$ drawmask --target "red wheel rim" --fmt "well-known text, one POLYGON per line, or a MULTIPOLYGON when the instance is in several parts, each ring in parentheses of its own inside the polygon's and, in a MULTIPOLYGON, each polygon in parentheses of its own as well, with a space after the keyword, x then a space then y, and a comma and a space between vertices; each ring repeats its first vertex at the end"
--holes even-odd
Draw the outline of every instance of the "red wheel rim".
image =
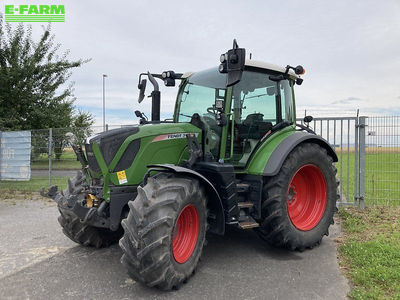
POLYGON ((172 250, 175 261, 179 263, 185 263, 190 257, 194 250, 196 246, 199 232, 199 218, 197 210, 195 206, 190 204, 183 208, 178 217, 173 231, 173 235, 172 250))
POLYGON ((325 178, 319 168, 315 165, 307 164, 298 169, 291 181, 287 193, 287 208, 290 220, 295 227, 300 230, 305 231, 313 229, 320 221, 324 213, 327 201, 327 190, 325 178))

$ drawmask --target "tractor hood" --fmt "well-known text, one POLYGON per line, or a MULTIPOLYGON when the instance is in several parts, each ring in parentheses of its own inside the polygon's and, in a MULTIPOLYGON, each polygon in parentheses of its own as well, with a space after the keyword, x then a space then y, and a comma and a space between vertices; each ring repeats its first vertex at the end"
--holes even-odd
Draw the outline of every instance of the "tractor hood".
MULTIPOLYGON (((156 124, 152 124, 136 125, 110 130, 88 138, 85 147, 89 168, 95 172, 100 172, 103 159, 108 171, 111 169, 115 171, 126 169, 130 167, 134 159, 139 152, 148 151, 151 144, 163 144, 166 148, 172 141, 181 141, 186 144, 186 135, 189 133, 195 133, 197 136, 202 130, 189 123, 160 123, 156 124), (97 152, 95 156, 94 144, 99 148, 102 158, 100 159, 97 152)), ((150 158, 147 164, 154 163, 150 158)))

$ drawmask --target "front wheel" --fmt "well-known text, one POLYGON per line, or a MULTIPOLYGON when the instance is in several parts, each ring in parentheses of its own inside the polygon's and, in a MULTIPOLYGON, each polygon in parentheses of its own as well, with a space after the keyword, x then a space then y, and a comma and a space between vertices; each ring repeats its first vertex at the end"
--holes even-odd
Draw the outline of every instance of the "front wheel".
POLYGON ((121 261, 132 278, 149 286, 154 286, 164 290, 177 288, 193 274, 200 258, 205 239, 207 214, 205 192, 196 179, 170 174, 160 173, 150 178, 144 187, 139 187, 137 198, 129 203, 130 211, 127 218, 122 221, 122 225, 125 231, 124 235, 120 242, 123 253, 121 261))
POLYGON ((330 225, 334 223, 333 216, 336 209, 337 192, 336 169, 333 164, 332 158, 328 155, 326 150, 317 144, 306 143, 298 146, 288 156, 277 175, 266 179, 263 191, 262 214, 261 225, 257 230, 260 237, 272 245, 301 251, 307 248, 312 248, 320 243, 324 235, 328 235, 330 225))

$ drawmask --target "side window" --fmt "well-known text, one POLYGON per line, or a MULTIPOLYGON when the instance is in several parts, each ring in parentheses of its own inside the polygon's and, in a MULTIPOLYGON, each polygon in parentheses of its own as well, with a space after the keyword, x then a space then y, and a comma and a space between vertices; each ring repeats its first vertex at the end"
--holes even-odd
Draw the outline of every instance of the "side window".
POLYGON ((282 80, 280 84, 281 88, 281 92, 282 110, 282 115, 283 120, 286 120, 290 122, 293 120, 294 113, 293 108, 293 81, 286 80, 282 80))

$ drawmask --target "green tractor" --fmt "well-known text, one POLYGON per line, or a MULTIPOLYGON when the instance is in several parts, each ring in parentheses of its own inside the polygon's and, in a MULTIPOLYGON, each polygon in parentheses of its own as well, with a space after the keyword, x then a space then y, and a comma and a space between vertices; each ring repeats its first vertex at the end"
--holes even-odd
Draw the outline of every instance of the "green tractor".
POLYGON ((208 232, 223 235, 227 226, 234 226, 244 230, 254 229, 260 237, 271 245, 301 251, 319 244, 331 225, 336 207, 338 185, 334 163, 338 160, 333 148, 322 138, 314 133, 308 125, 313 117, 304 117, 305 125, 296 124, 294 85, 302 83, 303 68, 288 66, 284 68, 246 58, 245 49, 239 47, 234 39, 233 47, 220 57, 220 66, 195 73, 178 73, 167 71, 161 74, 143 73, 139 76, 139 103, 144 99, 147 79, 153 85, 151 121, 140 111, 135 112, 141 124, 103 132, 87 139, 83 149, 71 139, 72 146, 82 166, 76 177, 68 181, 68 187, 59 193, 54 185, 45 195, 56 201, 60 212, 59 221, 66 236, 77 243, 87 246, 104 247, 118 241, 123 253, 121 261, 129 274, 136 281, 165 290, 180 287, 196 270, 208 232), (160 121, 160 93, 158 79, 167 86, 175 86, 175 81, 180 80, 173 119, 160 121))

